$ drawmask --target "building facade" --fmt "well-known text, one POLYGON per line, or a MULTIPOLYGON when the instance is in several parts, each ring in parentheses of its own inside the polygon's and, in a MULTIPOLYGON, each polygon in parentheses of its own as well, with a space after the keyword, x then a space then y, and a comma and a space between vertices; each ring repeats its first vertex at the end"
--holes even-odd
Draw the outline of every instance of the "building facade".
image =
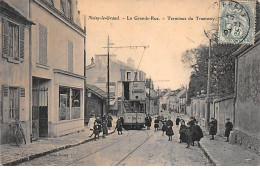
POLYGON ((31 74, 32 78, 32 106, 32 133, 33 139, 38 139, 41 137, 55 137, 78 131, 84 129, 84 61, 84 44, 85 32, 81 27, 79 16, 79 12, 77 9, 77 0, 32 0, 30 6, 31 19, 36 24, 32 29, 32 61, 31 59, 32 70, 31 74))
POLYGON ((0 91, 1 95, 0 100, 0 112, 1 144, 6 143, 6 135, 9 129, 9 123, 18 120, 20 121, 25 133, 26 140, 29 141, 30 139, 30 115, 29 113, 30 109, 29 105, 30 99, 30 79, 29 75, 30 67, 29 69, 30 50, 29 33, 31 28, 34 23, 29 20, 29 5, 28 1, 24 0, 1 0, 0 3, 0 49, 0 91))

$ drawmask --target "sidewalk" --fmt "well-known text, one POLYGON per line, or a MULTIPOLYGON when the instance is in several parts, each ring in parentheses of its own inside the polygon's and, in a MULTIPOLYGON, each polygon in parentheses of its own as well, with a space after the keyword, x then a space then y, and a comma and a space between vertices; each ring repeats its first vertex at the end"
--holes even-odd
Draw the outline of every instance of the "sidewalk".
MULTIPOLYGON (((8 144, 0 145, 1 155, 1 161, 0 165, 16 165, 22 162, 29 161, 33 159, 50 153, 55 152, 72 147, 91 141, 95 140, 94 139, 93 137, 88 137, 91 135, 92 131, 89 127, 85 127, 85 131, 60 137, 55 138, 51 138, 41 139, 28 144, 23 144, 19 147, 15 146, 12 146, 8 144)), ((117 120, 113 120, 113 126, 110 131, 109 129, 109 134, 110 134, 114 133, 115 121, 117 120)))
MULTIPOLYGON (((200 142, 201 147, 200 147, 204 153, 213 165, 220 166, 259 166, 260 164, 260 155, 257 154, 238 145, 234 144, 230 144, 229 142, 225 142, 227 138, 223 137, 217 136, 216 135, 215 140, 210 140, 210 135, 209 137, 208 132, 203 131, 204 135, 200 142)), ((189 121, 189 117, 187 116, 181 115, 183 119, 187 122, 189 121)))

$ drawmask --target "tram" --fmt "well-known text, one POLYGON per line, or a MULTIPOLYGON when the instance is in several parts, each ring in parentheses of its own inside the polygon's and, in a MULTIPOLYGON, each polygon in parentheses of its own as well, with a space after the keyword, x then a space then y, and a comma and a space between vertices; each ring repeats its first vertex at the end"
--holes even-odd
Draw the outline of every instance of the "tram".
POLYGON ((145 124, 146 110, 146 98, 145 77, 145 73, 141 71, 121 70, 121 74, 123 75, 122 80, 119 85, 119 88, 121 88, 121 94, 120 107, 121 105, 120 112, 120 116, 123 117, 124 121, 123 126, 127 129, 138 129, 143 128, 145 124))

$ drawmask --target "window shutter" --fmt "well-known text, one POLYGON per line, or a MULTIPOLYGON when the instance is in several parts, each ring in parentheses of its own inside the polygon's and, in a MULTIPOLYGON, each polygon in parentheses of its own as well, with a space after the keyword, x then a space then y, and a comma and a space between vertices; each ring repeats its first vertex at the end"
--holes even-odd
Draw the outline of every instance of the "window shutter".
MULTIPOLYGON (((25 88, 21 87, 19 89, 19 94, 20 98, 19 102, 20 101, 19 103, 20 115, 18 115, 20 121, 26 121, 26 111, 25 104, 26 106, 25 101, 25 97, 26 99, 25 94, 25 88)), ((17 118, 17 115, 16 116, 17 118)))
POLYGON ((5 123, 9 122, 9 86, 5 85, 2 85, 2 105, 3 111, 2 109, 3 114, 2 112, 2 117, 3 123, 5 123))
POLYGON ((68 42, 68 71, 73 72, 73 42, 69 41, 68 42))
POLYGON ((24 59, 24 25, 21 25, 20 28, 20 61, 23 61, 24 59))
POLYGON ((8 34, 9 30, 9 22, 7 20, 3 19, 2 18, 3 29, 2 27, 3 31, 3 57, 6 58, 9 56, 9 32, 8 34))
POLYGON ((121 81, 125 81, 125 71, 121 69, 120 72, 121 70, 121 81))
POLYGON ((47 27, 43 26, 44 25, 39 25, 39 63, 43 65, 47 65, 47 27))

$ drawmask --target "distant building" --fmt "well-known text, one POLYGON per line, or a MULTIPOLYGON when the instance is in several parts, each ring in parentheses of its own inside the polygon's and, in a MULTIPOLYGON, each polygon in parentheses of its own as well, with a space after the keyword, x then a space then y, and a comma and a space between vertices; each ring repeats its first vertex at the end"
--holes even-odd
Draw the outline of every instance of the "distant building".
MULTIPOLYGON (((136 70, 134 67, 134 62, 132 59, 128 59, 127 63, 122 62, 116 59, 116 55, 110 55, 110 85, 109 83, 110 91, 110 109, 111 113, 117 114, 120 108, 120 105, 118 105, 118 97, 119 93, 118 83, 122 81, 122 79, 130 80, 134 80, 136 78, 145 78, 145 74, 141 71, 138 71, 137 75, 136 73, 135 75, 136 70)), ((105 54, 103 55, 96 55, 94 56, 96 57, 91 59, 91 64, 87 66, 86 67, 87 84, 95 85, 97 87, 106 92, 107 92, 107 55, 105 54)))

